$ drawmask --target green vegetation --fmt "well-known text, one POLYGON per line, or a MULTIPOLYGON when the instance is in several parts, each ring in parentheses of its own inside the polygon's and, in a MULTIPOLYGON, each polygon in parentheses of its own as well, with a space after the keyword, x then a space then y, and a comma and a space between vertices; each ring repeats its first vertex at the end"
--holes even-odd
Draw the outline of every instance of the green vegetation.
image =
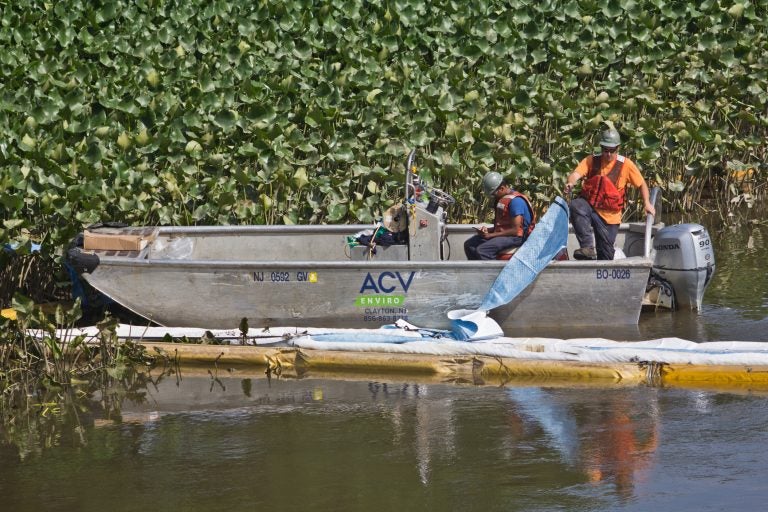
POLYGON ((63 433, 76 437, 84 435, 82 421, 93 421, 94 417, 119 420, 121 400, 128 398, 134 401, 142 400, 148 383, 152 382, 150 370, 162 361, 165 366, 158 378, 178 373, 178 366, 166 355, 148 355, 143 346, 130 342, 118 342, 115 319, 107 318, 98 324, 98 334, 94 340, 71 330, 80 315, 79 302, 70 308, 59 307, 50 314, 18 294, 13 305, 19 318, 13 321, 0 317, 0 380, 0 443, 15 446, 22 458, 46 448, 59 444, 63 433))
MULTIPOLYGON (((75 234, 91 223, 106 219, 135 225, 180 224, 370 222, 402 195, 404 161, 409 149, 420 147, 421 175, 461 200, 450 212, 454 221, 474 220, 486 210, 478 201, 481 176, 490 169, 511 175, 541 206, 561 190, 566 175, 591 148, 601 121, 615 122, 626 142, 623 151, 638 162, 653 185, 661 186, 672 208, 688 210, 710 199, 721 216, 765 196, 768 83, 768 6, 763 2, 648 0, 519 0, 472 2, 457 0, 326 1, 300 0, 63 0, 56 2, 17 0, 0 6, 0 244, 13 243, 17 251, 0 251, 0 305, 7 306, 17 291, 40 302, 66 297, 67 278, 56 261, 75 234), (42 254, 29 254, 32 240, 42 244, 42 254)), ((97 344, 55 330, 78 322, 80 306, 48 315, 18 294, 13 304, 19 321, 0 320, 0 434, 24 455, 59 442, 61 423, 78 423, 84 410, 102 408, 106 417, 119 414, 118 389, 140 390, 149 378, 128 368, 155 364, 141 347, 116 342, 112 320, 104 320, 97 344)), ((755 230, 745 244, 761 243, 762 231, 755 230)))
POLYGON ((592 138, 602 120, 613 120, 626 139, 625 150, 676 207, 690 208, 710 195, 727 207, 734 196, 765 194, 768 81, 768 8, 765 3, 706 0, 696 3, 667 0, 462 1, 454 0, 329 1, 293 0, 113 0, 17 1, 0 7, 0 241, 43 242, 44 257, 56 257, 82 226, 104 219, 135 224, 310 223, 371 220, 402 194, 402 165, 409 148, 420 147, 423 172, 433 183, 465 201, 451 210, 454 221, 473 219, 484 209, 477 201, 480 177, 489 169, 511 173, 540 205, 557 193, 577 160, 592 149, 592 138))
POLYGON ((119 343, 116 332, 117 320, 108 316, 96 325, 98 332, 97 338, 76 333, 73 329, 82 314, 79 301, 70 307, 58 306, 50 313, 18 293, 13 299, 13 308, 17 314, 16 320, 0 319, 4 334, 0 340, 0 393, 13 386, 15 374, 25 374, 32 370, 51 386, 66 386, 103 371, 116 374, 124 371, 129 364, 139 363, 153 366, 156 358, 146 354, 143 347, 130 343, 119 343))

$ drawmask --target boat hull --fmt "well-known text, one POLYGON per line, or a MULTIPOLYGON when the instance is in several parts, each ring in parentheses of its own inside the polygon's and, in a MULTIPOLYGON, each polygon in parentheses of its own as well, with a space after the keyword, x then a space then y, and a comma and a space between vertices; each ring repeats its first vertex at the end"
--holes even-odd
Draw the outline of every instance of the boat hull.
MULTIPOLYGON (((277 326, 375 328, 401 319, 425 328, 450 329, 448 310, 473 309, 479 306, 505 262, 439 261, 435 262, 369 261, 287 261, 281 262, 138 259, 101 255, 97 267, 83 276, 93 287, 134 312, 160 325, 235 329, 245 317, 250 327, 277 326)), ((562 261, 552 262, 525 291, 508 304, 493 311, 491 315, 509 335, 519 328, 556 325, 575 326, 637 324, 652 263, 648 258, 633 257, 621 260, 596 262, 562 261)))

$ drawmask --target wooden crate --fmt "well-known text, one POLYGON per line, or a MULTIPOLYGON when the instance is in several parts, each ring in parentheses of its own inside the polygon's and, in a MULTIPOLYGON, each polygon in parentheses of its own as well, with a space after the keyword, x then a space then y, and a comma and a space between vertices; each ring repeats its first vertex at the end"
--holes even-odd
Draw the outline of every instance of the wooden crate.
POLYGON ((157 228, 100 228, 93 231, 85 230, 84 235, 84 242, 83 246, 84 250, 116 250, 139 251, 146 247, 157 235, 157 228))

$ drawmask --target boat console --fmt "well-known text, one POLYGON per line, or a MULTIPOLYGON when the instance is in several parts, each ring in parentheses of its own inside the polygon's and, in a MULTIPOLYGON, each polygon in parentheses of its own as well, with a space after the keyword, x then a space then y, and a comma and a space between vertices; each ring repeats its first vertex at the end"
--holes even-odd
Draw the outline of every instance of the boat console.
POLYGON ((415 149, 409 155, 406 165, 405 197, 402 204, 393 208, 397 209, 399 214, 405 216, 405 221, 394 228, 385 220, 384 224, 387 228, 405 232, 404 243, 387 245, 376 244, 374 253, 367 244, 350 247, 351 260, 406 261, 439 261, 449 258, 443 251, 447 230, 447 208, 455 203, 455 199, 449 194, 438 188, 429 186, 421 181, 414 163, 415 149))
POLYGON ((435 261, 447 259, 443 253, 443 243, 446 237, 447 217, 447 208, 456 202, 451 195, 435 187, 429 187, 420 180, 414 160, 416 151, 412 150, 406 162, 406 173, 405 202, 408 221, 408 238, 409 260, 414 261, 435 261))

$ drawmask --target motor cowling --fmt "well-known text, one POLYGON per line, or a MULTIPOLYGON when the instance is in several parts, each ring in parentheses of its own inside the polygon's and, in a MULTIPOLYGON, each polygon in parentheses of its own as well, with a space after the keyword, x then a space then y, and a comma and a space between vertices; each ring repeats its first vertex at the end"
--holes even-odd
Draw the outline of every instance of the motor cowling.
POLYGON ((708 231, 702 225, 691 223, 684 223, 665 227, 658 231, 653 240, 653 246, 655 253, 653 270, 656 275, 670 283, 674 289, 675 297, 675 304, 679 307, 701 308, 704 292, 715 271, 715 259, 713 247, 708 231))

